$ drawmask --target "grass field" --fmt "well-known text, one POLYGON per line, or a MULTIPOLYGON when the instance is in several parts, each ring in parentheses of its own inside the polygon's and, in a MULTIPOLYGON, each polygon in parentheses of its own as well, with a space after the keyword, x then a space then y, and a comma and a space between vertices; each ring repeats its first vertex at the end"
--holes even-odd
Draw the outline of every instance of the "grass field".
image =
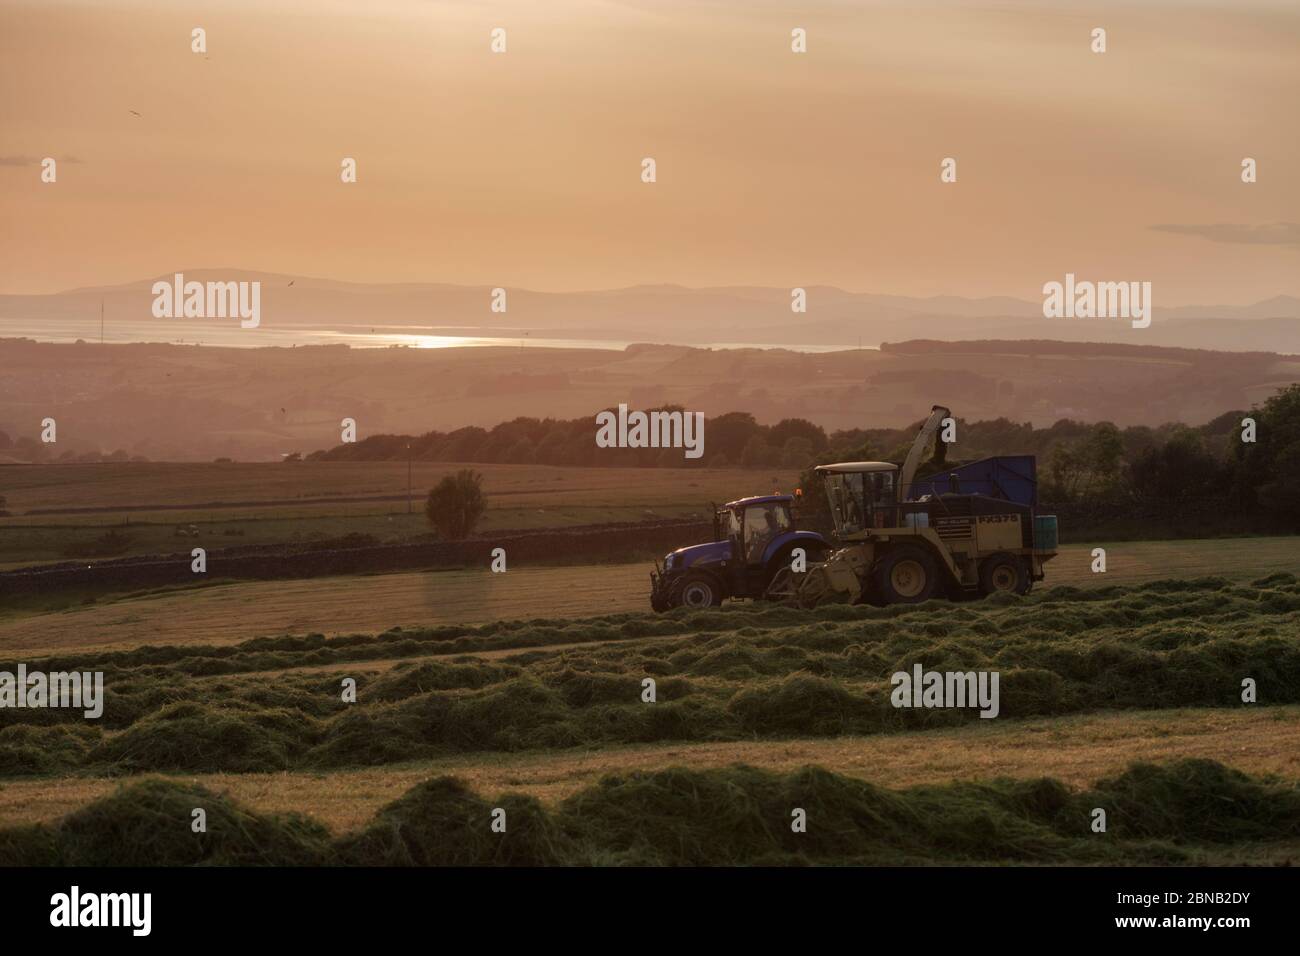
MULTIPOLYGON (((1253 775, 1273 775, 1300 781, 1300 706, 1286 706, 1252 710, 1187 709, 1094 714, 1006 723, 988 722, 962 727, 886 735, 712 743, 639 744, 551 753, 493 753, 342 770, 332 772, 204 773, 183 776, 263 813, 305 812, 339 834, 362 826, 379 808, 428 778, 452 774, 480 793, 522 792, 552 806, 611 773, 647 772, 675 767, 705 769, 738 763, 784 773, 811 765, 890 788, 1007 777, 1025 779, 1044 774, 1073 787, 1085 787, 1095 779, 1120 773, 1133 761, 1168 761, 1189 757, 1216 760, 1253 775)), ((11 779, 0 786, 0 825, 51 822, 113 792, 121 784, 117 778, 94 776, 11 779)))
MULTIPOLYGON (((648 564, 531 568, 514 566, 503 576, 483 569, 221 584, 168 590, 83 606, 71 595, 67 610, 41 614, 0 612, 0 655, 22 656, 87 647, 129 647, 144 643, 232 643, 256 636, 290 633, 373 633, 397 626, 479 622, 535 616, 579 617, 612 612, 638 612, 648 608, 648 564)), ((1092 574, 1091 546, 1066 546, 1048 566, 1046 585, 1092 586, 1139 583, 1164 578, 1216 574, 1237 580, 1252 580, 1280 570, 1300 574, 1300 546, 1292 538, 1241 538, 1166 542, 1107 543, 1107 573, 1092 574)))
POLYGON ((751 470, 596 469, 526 465, 466 465, 419 462, 412 464, 413 514, 406 513, 407 469, 406 462, 303 462, 292 464, 262 463, 118 463, 0 467, 0 488, 12 517, 0 519, 0 569, 65 560, 67 548, 87 544, 114 527, 131 538, 126 555, 188 550, 196 539, 175 536, 177 525, 197 524, 204 547, 312 541, 354 533, 372 535, 382 541, 404 540, 431 532, 422 512, 424 496, 442 477, 466 466, 482 473, 489 506, 480 531, 564 527, 660 517, 709 516, 708 502, 794 488, 793 469, 751 470), (66 509, 64 514, 28 514, 47 509, 66 509))
POLYGON ((341 862, 345 863, 768 862, 1291 862, 1300 847, 1300 587, 1294 574, 1272 573, 1251 583, 1222 577, 1085 588, 1060 585, 1029 597, 885 608, 830 606, 810 611, 755 604, 657 616, 643 612, 393 629, 378 634, 90 649, 56 655, 31 666, 103 670, 109 690, 104 719, 93 725, 62 710, 13 711, 0 733, 0 862, 341 862), (889 705, 889 675, 914 663, 941 670, 995 669, 1001 674, 1001 715, 988 722, 968 710, 899 710, 889 705), (781 836, 792 805, 835 830, 801 843, 781 836), (508 807, 517 838, 486 841, 478 825, 493 805, 508 807), (227 829, 205 841, 186 837, 188 809, 200 804, 227 829), (1087 808, 1099 804, 1112 810, 1112 836, 1095 840, 1087 829, 1087 808), (1242 678, 1257 681, 1260 704, 1241 703, 1242 678), (344 676, 358 681, 357 703, 339 699, 344 676), (658 682, 655 703, 640 699, 646 676, 658 682), (172 812, 182 817, 174 834, 157 828, 172 812))

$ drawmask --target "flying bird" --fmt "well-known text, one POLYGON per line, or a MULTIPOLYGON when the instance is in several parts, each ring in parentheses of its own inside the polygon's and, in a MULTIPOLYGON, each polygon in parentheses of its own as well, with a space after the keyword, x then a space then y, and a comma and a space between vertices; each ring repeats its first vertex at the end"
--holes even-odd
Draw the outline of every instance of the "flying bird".
POLYGON ((129 112, 138 117, 142 115, 137 111, 133 110, 129 110, 129 112))
POLYGON ((294 284, 294 281, 297 281, 292 279, 288 285, 291 286, 295 285, 294 284))

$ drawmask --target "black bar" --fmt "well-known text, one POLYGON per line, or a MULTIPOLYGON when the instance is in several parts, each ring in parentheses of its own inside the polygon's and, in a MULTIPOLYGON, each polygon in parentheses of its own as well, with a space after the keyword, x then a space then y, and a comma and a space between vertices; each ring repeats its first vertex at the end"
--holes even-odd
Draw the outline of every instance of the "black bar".
POLYGON ((1179 946, 1194 938, 1229 946, 1261 931, 1271 937, 1295 928, 1293 898, 1300 882, 1289 868, 951 868, 687 869, 171 869, 0 870, 6 944, 33 936, 136 941, 131 927, 51 927, 52 897, 78 886, 80 894, 150 893, 150 939, 211 945, 225 942, 358 943, 377 929, 387 937, 409 933, 446 947, 462 933, 496 946, 515 933, 535 944, 624 939, 629 945, 677 944, 706 931, 733 941, 752 937, 762 943, 776 933, 799 933, 810 946, 837 930, 875 949, 889 939, 910 942, 909 951, 926 951, 935 939, 964 939, 971 945, 1013 941, 1067 942, 1096 938, 1170 941, 1179 946), (1163 919, 1248 919, 1249 926, 1161 926, 1163 919), (1154 919, 1155 926, 1119 926, 1124 918, 1154 919))

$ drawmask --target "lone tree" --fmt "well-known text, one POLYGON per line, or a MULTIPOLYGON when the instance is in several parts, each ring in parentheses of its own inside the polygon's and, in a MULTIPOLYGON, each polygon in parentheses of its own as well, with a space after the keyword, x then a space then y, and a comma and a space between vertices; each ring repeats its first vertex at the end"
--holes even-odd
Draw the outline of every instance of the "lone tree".
POLYGON ((460 540, 469 536, 485 510, 486 500, 482 490, 482 475, 470 469, 462 469, 454 475, 445 477, 429 493, 425 507, 426 517, 442 537, 451 540, 460 540))

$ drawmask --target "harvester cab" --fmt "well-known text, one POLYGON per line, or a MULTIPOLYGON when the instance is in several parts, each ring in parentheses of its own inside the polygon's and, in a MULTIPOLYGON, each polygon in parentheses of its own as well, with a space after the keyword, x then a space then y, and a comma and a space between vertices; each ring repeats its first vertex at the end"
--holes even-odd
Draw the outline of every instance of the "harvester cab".
POLYGON ((830 550, 824 538, 815 532, 796 530, 793 510, 794 496, 777 494, 740 499, 715 508, 713 542, 682 548, 669 553, 651 574, 651 605, 657 612, 680 606, 702 607, 717 606, 726 598, 761 598, 779 572, 789 566, 796 548, 802 549, 804 561, 820 562, 830 550))
POLYGON ((898 466, 888 462, 853 462, 822 466, 817 471, 824 483, 837 538, 843 541, 859 536, 869 529, 896 525, 898 466))
POLYGON ((814 470, 824 483, 837 538, 842 542, 866 539, 873 531, 897 527, 912 519, 905 505, 915 489, 914 477, 927 447, 934 441, 933 463, 941 465, 946 461, 946 446, 940 439, 940 428, 952 414, 946 407, 934 406, 929 417, 922 425, 902 466, 888 462, 870 461, 839 463, 820 466, 814 470))

